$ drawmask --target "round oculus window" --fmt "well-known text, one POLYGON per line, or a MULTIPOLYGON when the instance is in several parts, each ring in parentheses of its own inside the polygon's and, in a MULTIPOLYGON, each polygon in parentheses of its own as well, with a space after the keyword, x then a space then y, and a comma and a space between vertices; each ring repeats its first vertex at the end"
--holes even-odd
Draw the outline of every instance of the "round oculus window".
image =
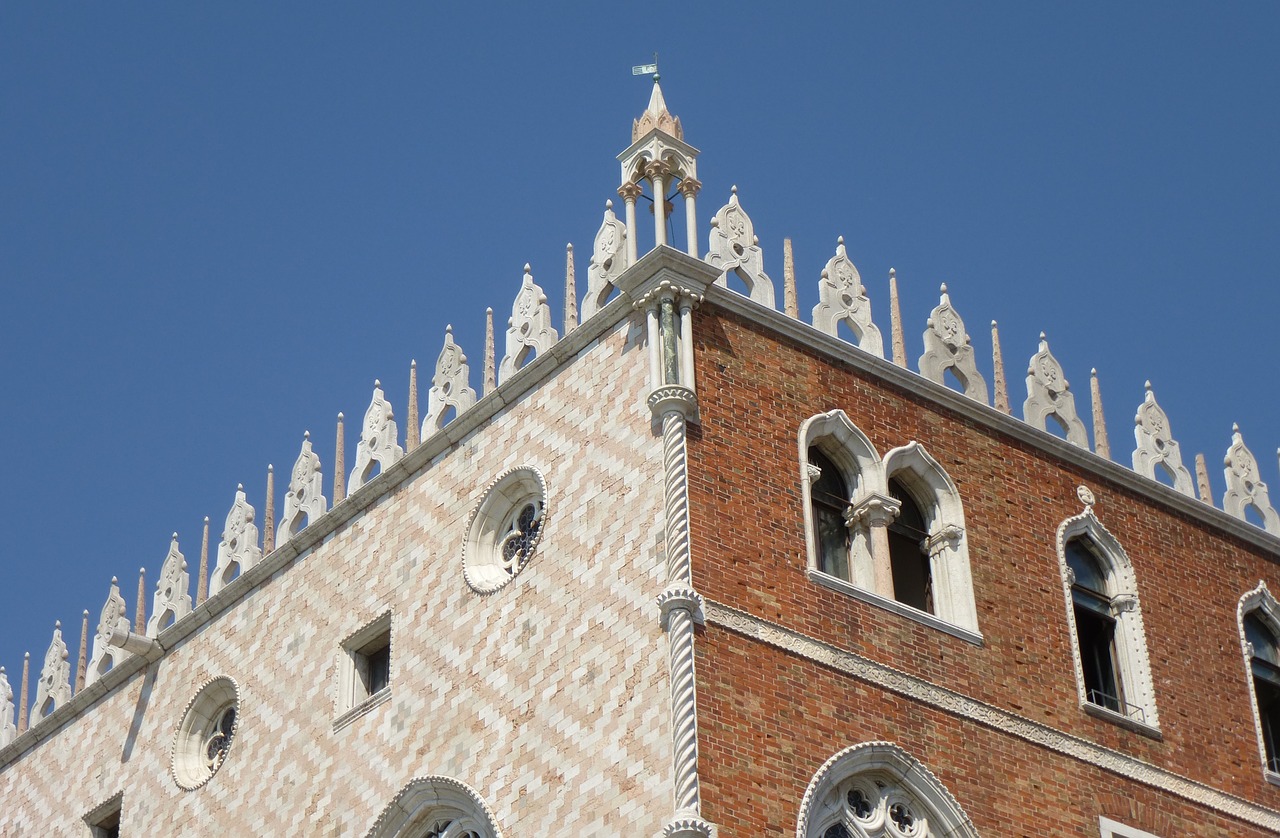
POLYGON ((524 466, 512 469, 499 476, 486 491, 470 520, 464 551, 464 576, 469 586, 481 593, 489 593, 502 587, 521 571, 532 560, 546 524, 546 481, 536 468, 524 466))
POLYGON ((232 679, 222 676, 206 682, 189 704, 179 725, 173 750, 172 769, 175 782, 183 789, 192 790, 204 785, 219 769, 227 757, 237 729, 239 705, 238 688, 232 679))

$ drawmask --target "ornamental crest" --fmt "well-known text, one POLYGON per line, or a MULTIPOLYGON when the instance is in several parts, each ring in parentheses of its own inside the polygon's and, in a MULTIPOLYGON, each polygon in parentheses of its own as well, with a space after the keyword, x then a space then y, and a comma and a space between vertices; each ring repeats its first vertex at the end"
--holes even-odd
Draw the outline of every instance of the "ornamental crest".
POLYGON ((586 319, 603 307, 615 289, 615 280, 627 269, 627 226, 614 215, 611 201, 607 201, 603 221, 595 239, 593 252, 588 268, 588 286, 582 309, 582 320, 586 319))
POLYGON ((294 464, 285 499, 280 527, 287 540, 327 512, 327 501, 323 493, 323 478, 319 456, 314 453, 308 432, 304 432, 304 437, 299 455, 294 464))
POLYGON ((349 496, 374 477, 375 465, 384 471, 404 456, 404 451, 398 444, 398 431, 391 404, 386 400, 379 381, 375 380, 373 396, 365 415, 361 437, 356 450, 355 465, 350 475, 347 492, 349 496))
POLYGON ((827 263, 822 273, 819 285, 819 304, 812 310, 813 324, 818 329, 837 337, 839 323, 845 323, 853 333, 860 348, 878 357, 883 357, 882 336, 872 320, 870 303, 857 270, 847 255, 843 237, 839 237, 836 253, 827 263))
POLYGON ((469 367, 466 356, 454 341, 451 325, 447 325, 444 346, 437 360, 431 388, 428 395, 428 410, 421 429, 421 436, 424 440, 432 433, 445 425, 448 408, 455 408, 455 417, 474 405, 477 393, 469 386, 469 367))
POLYGON ((216 563, 209 582, 209 594, 214 595, 238 576, 257 564, 262 554, 258 542, 259 531, 254 522, 255 510, 247 502, 242 485, 238 485, 233 504, 226 518, 223 534, 217 549, 216 563))
POLYGON ((945 385, 945 371, 950 370, 959 382, 965 395, 987 405, 988 394, 985 380, 977 368, 974 351, 963 321, 952 305, 944 283, 940 290, 940 302, 931 312, 923 338, 925 350, 917 365, 922 376, 936 383, 945 385))
POLYGON ((718 212, 711 222, 710 245, 706 261, 723 272, 715 283, 728 288, 728 275, 731 271, 744 283, 751 299, 770 308, 774 308, 774 289, 772 281, 764 271, 762 251, 754 234, 753 224, 741 206, 734 185, 729 203, 718 212))

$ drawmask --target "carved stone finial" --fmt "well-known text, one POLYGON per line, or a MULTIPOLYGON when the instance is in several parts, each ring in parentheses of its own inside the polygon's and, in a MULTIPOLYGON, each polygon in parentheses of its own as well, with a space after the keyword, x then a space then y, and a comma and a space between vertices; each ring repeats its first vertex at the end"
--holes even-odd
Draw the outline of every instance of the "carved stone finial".
POLYGON ((1091 391, 1093 418, 1094 442, 1095 453, 1104 458, 1110 460, 1110 451, 1100 391, 1100 385, 1096 368, 1092 368, 1091 373, 1091 391))
POLYGON ((79 648, 73 694, 77 694, 84 688, 86 681, 88 636, 89 614, 88 610, 84 610, 82 617, 82 629, 79 648))
POLYGON ((0 667, 0 748, 5 747, 16 738, 18 732, 14 720, 15 707, 13 690, 9 683, 4 667, 0 667))
POLYGON ((334 505, 341 503, 346 497, 345 485, 345 442, 344 419, 343 413, 339 412, 337 419, 337 427, 334 466, 334 505))
POLYGON ((1214 505, 1205 456, 1201 453, 1197 453, 1195 460, 1197 480, 1197 487, 1200 500, 1210 505, 1214 505))
POLYGON ((962 320, 951 304, 946 285, 942 284, 940 291, 940 302, 931 312, 923 338, 925 350, 918 362, 919 373, 927 379, 945 385, 945 372, 950 369, 960 384, 965 395, 986 405, 988 399, 986 381, 977 369, 974 350, 962 320))
POLYGON ((492 308, 486 308, 486 330, 484 364, 483 387, 484 396, 496 389, 496 375, 495 352, 494 329, 492 308))
POLYGON ((242 487, 238 487, 230 510, 226 518, 223 534, 217 550, 217 559, 209 584, 210 595, 215 595, 239 575, 254 566, 261 560, 262 551, 258 546, 258 530, 254 522, 255 510, 247 501, 242 487))
POLYGON ((997 320, 991 320, 991 327, 994 373, 993 377, 994 395, 994 408, 1007 415, 1011 415, 1011 409, 1008 396, 1005 372, 1000 344, 997 320))
POLYGON ((907 364, 896 271, 894 268, 890 268, 889 275, 890 305, 892 352, 892 360, 895 365, 905 369, 907 364))
POLYGON ((113 577, 107 599, 101 611, 92 646, 92 650, 87 673, 87 683, 91 684, 119 663, 128 654, 122 648, 111 645, 110 640, 115 631, 128 632, 132 629, 128 616, 126 604, 119 591, 117 580, 113 577))
POLYGON ((319 457, 314 452, 308 435, 304 435, 299 455, 294 464, 285 498, 283 515, 281 521, 281 531, 286 539, 290 539, 311 523, 327 512, 327 501, 323 494, 323 476, 319 457))
POLYGON ((1088 449, 1088 437, 1083 423, 1077 415, 1074 398, 1060 364, 1050 351, 1045 332, 1040 332, 1040 349, 1030 360, 1026 382, 1028 395, 1023 407, 1024 421, 1035 427, 1047 430, 1047 420, 1051 417, 1056 418, 1064 428, 1068 442, 1082 448, 1088 449))
POLYGON ((1135 433, 1136 447, 1132 455, 1133 471, 1156 480, 1156 467, 1163 466, 1172 479, 1176 490, 1188 496, 1194 497, 1194 489, 1190 472, 1183 464, 1178 443, 1172 436, 1168 417, 1156 401, 1150 381, 1145 382, 1145 397, 1135 416, 1135 433))
POLYGON ((476 393, 469 385, 469 367, 466 356, 454 341, 451 327, 447 327, 443 347, 437 361, 428 398, 428 410, 422 426, 422 437, 426 438, 446 424, 448 408, 452 407, 455 411, 455 416, 460 415, 476 402, 476 393))
POLYGON ((274 499, 274 472, 273 465, 269 463, 268 468, 266 498, 264 513, 263 542, 262 554, 269 555, 275 548, 274 499))
POLYGON ((197 594, 194 602, 197 607, 208 598, 208 571, 209 519, 206 515, 203 520, 200 561, 198 569, 197 582, 197 594))
MULTIPOLYGON (((409 400, 407 412, 406 444, 405 448, 406 452, 410 452, 420 445, 419 426, 419 408, 417 370, 416 358, 411 361, 409 392, 409 400)), ((446 328, 451 330, 451 325, 446 328)))
POLYGON ((734 272, 747 287, 749 298, 773 310, 775 296, 772 281, 764 271, 762 251, 758 245, 752 222, 740 205, 735 185, 729 201, 713 218, 708 252, 705 261, 722 271, 715 284, 728 287, 728 273, 734 272))
POLYGON ((190 585, 185 559, 179 549, 177 532, 171 538, 171 546, 162 566, 155 593, 153 597, 152 614, 147 623, 146 635, 154 638, 169 624, 181 619, 192 611, 192 601, 189 593, 190 585))
POLYGON ((384 471, 404 456, 404 452, 398 443, 398 431, 391 404, 386 400, 379 381, 376 380, 370 404, 366 411, 361 436, 356 449, 355 463, 348 482, 348 494, 353 493, 372 478, 375 465, 384 471))
POLYGON ((784 257, 784 310, 786 315, 795 319, 799 318, 797 289, 794 262, 792 241, 789 237, 783 239, 784 257))
POLYGON ((661 89, 655 74, 651 98, 647 107, 641 117, 633 122, 633 143, 651 131, 657 129, 679 140, 683 140, 683 132, 679 119, 669 112, 661 89))
POLYGON ((838 325, 844 322, 853 333, 857 347, 877 357, 883 357, 883 345, 881 333, 872 320, 871 305, 861 281, 859 273, 847 255, 844 239, 840 236, 834 256, 824 266, 819 285, 819 302, 812 311, 812 321, 815 328, 834 336, 839 336, 838 325))
POLYGON ((584 320, 588 319, 606 303, 614 291, 616 279, 628 268, 627 228, 625 223, 617 219, 612 209, 612 202, 608 201, 602 223, 595 237, 592 255, 588 268, 588 285, 582 308, 582 316, 584 320))
POLYGON ((504 382, 535 357, 548 351, 558 339, 558 335, 551 322, 551 313, 543 289, 535 283, 531 273, 530 265, 526 262, 521 287, 516 297, 506 335, 505 353, 501 361, 498 372, 498 382, 504 382))
MULTIPOLYGON (((565 313, 565 333, 566 337, 578 324, 578 316, 576 282, 576 274, 573 247, 572 243, 566 243, 565 313)), ((607 201, 607 207, 611 208, 613 201, 607 201)))
POLYGON ((1238 425, 1233 425, 1233 442, 1224 460, 1227 489, 1222 506, 1225 512, 1246 521, 1246 509, 1251 507, 1263 518, 1263 525, 1267 532, 1280 535, 1280 516, 1270 504, 1267 485, 1260 479, 1256 458, 1244 444, 1238 425))
POLYGON ((71 667, 68 657, 68 650, 62 637, 60 622, 56 622, 51 643, 47 651, 37 684, 35 702, 33 708, 37 716, 41 718, 50 714, 53 710, 69 701, 72 697, 71 680, 71 667))

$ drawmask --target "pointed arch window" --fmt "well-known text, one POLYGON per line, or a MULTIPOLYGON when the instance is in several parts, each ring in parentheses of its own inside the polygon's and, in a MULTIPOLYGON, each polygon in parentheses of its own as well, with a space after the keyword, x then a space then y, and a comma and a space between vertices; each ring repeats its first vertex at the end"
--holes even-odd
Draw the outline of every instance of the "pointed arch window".
POLYGON ((819 476, 811 486, 811 508, 816 541, 818 570, 843 579, 849 579, 849 558, 850 534, 846 519, 850 496, 848 486, 838 467, 816 446, 810 446, 808 453, 808 463, 819 470, 819 476))
POLYGON ((1102 569, 1096 550, 1087 537, 1071 539, 1065 547, 1067 563, 1074 581, 1071 587, 1077 642, 1082 661, 1082 673, 1086 698, 1089 702, 1116 712, 1123 712, 1126 705, 1123 692, 1123 681, 1117 668, 1115 605, 1107 594, 1106 576, 1102 569))
POLYGON ((929 537, 924 514, 910 493, 899 480, 891 477, 888 484, 889 494, 899 505, 898 514, 888 526, 888 540, 895 600, 922 611, 934 613, 931 560, 925 546, 929 537))
POLYGON ((434 775, 411 780, 382 811, 365 838, 503 838, 493 812, 475 790, 463 782, 445 776, 434 775))
POLYGON ((1260 582, 1257 588, 1242 597, 1238 609, 1239 627, 1246 670, 1248 675, 1258 746, 1266 779, 1280 785, 1280 605, 1268 590, 1265 583, 1260 582))

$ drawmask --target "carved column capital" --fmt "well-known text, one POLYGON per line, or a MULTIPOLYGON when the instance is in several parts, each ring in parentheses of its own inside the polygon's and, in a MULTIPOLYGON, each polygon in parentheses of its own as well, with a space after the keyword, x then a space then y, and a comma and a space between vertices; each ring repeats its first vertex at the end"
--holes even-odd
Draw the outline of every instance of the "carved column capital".
POLYGON ((680 182, 677 188, 682 195, 687 198, 697 196, 703 184, 695 178, 691 177, 685 177, 680 182))
POLYGON ((1119 594, 1112 599, 1112 605, 1116 613, 1120 614, 1134 612, 1138 610, 1138 600, 1136 596, 1132 594, 1119 594))
POLYGON ((644 164, 643 169, 645 176, 652 180, 656 178, 666 179, 672 173, 672 167, 667 163, 663 161, 650 161, 644 164))
POLYGON ((853 527, 863 523, 873 527, 886 527, 899 515, 901 503, 892 497, 871 493, 856 503, 851 505, 845 512, 846 526, 853 527))
POLYGON ((669 822, 663 829, 662 838, 709 838, 712 834, 712 825, 697 816, 689 816, 687 817, 678 817, 669 822))
POLYGON ((621 185, 618 189, 618 194, 626 201, 633 202, 643 193, 641 188, 637 183, 629 182, 621 185))
POLYGON ((939 531, 922 540, 922 547, 928 555, 933 556, 945 549, 953 549, 957 547, 964 534, 964 529, 954 524, 948 524, 939 531))
POLYGON ((652 412, 658 416, 662 416, 669 412, 675 412, 687 419, 696 414, 697 406, 697 398, 693 390, 682 385, 676 384, 663 386, 654 390, 648 398, 648 404, 652 412))
POLYGON ((696 617, 701 614, 703 606, 703 598, 691 586, 675 585, 670 585, 657 596, 656 602, 660 610, 662 627, 666 630, 669 620, 670 612, 675 609, 681 609, 696 617))

